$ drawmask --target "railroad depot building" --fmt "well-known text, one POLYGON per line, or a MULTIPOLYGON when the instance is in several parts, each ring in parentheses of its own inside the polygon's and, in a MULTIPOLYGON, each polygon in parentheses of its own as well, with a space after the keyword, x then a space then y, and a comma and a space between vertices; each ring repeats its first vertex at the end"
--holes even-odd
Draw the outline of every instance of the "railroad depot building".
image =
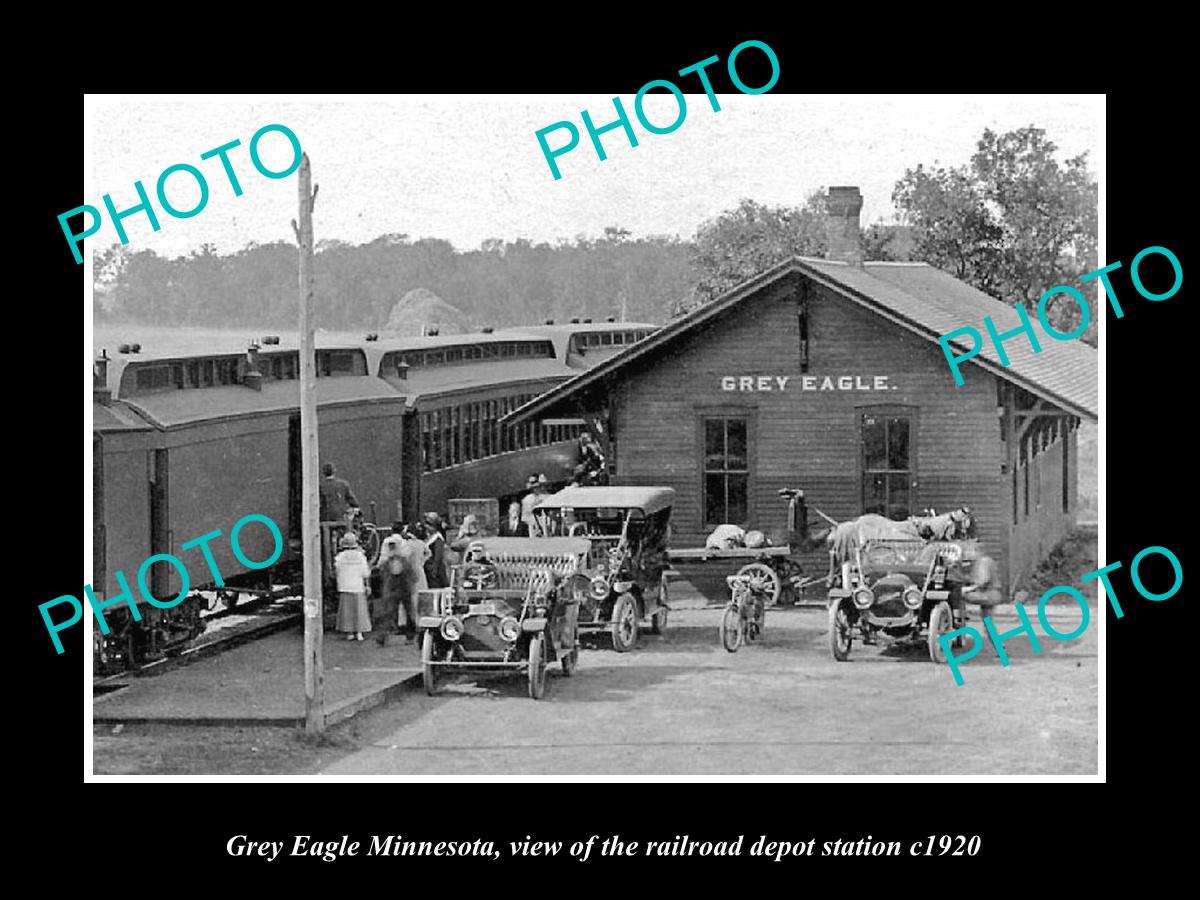
MULTIPOLYGON (((862 199, 857 188, 832 188, 830 192, 829 259, 792 258, 706 304, 525 405, 509 421, 582 417, 603 423, 613 484, 666 485, 676 490, 672 546, 700 546, 716 524, 731 522, 784 538, 787 509, 777 489, 801 487, 809 503, 841 522, 867 512, 901 519, 924 509, 972 508, 984 549, 997 561, 1008 596, 1021 587, 1046 553, 1076 525, 1078 425, 1097 418, 1097 353, 1081 342, 1041 340, 1043 351, 1034 355, 1025 334, 1004 342, 1011 363, 1005 368, 991 343, 961 369, 966 383, 958 388, 937 340, 940 335, 991 316, 1001 334, 1021 324, 1013 308, 925 263, 863 262, 858 235, 862 199)), ((803 560, 809 573, 822 574, 828 559, 819 551, 803 560)))

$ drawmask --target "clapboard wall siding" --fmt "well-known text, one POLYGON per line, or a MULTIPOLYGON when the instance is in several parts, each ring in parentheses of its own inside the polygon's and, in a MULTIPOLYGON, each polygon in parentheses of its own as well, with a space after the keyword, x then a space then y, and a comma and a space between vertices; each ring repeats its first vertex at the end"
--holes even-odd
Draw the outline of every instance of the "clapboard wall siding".
MULTIPOLYGON (((862 415, 875 408, 882 415, 890 408, 911 417, 912 513, 928 507, 943 511, 968 504, 976 516, 980 538, 1003 572, 1022 579, 1074 522, 1074 500, 1067 515, 1061 506, 1061 447, 1048 448, 1033 458, 1043 477, 1043 507, 1014 527, 1011 522, 1010 476, 1003 471, 1007 450, 1002 440, 996 377, 974 368, 964 386, 956 388, 939 346, 896 326, 847 299, 795 273, 769 285, 716 320, 682 334, 652 359, 627 365, 609 397, 616 444, 616 482, 669 485, 678 493, 672 528, 674 546, 699 546, 710 529, 702 520, 702 418, 707 414, 746 415, 751 435, 749 514, 746 524, 781 537, 786 524, 786 504, 775 494, 780 487, 803 487, 808 502, 841 521, 863 513, 862 415), (809 366, 801 372, 799 307, 801 296, 808 296, 809 366), (741 390, 745 376, 752 377, 754 390, 741 390), (886 389, 877 390, 876 376, 886 379, 886 389)), ((803 560, 810 571, 824 571, 827 559, 819 552, 803 560)))

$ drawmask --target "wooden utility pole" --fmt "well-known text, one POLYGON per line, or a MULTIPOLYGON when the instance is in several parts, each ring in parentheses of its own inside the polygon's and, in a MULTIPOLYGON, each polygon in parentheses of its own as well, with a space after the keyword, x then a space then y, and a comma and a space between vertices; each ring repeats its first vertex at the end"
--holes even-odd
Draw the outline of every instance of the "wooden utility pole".
POLYGON ((306 714, 306 731, 311 734, 323 732, 325 727, 325 690, 323 664, 323 597, 319 513, 319 462, 314 333, 313 240, 312 212, 316 194, 312 189, 310 159, 304 153, 299 172, 299 227, 293 222, 299 246, 300 355, 300 415, 302 471, 302 512, 301 527, 303 554, 304 659, 306 714))

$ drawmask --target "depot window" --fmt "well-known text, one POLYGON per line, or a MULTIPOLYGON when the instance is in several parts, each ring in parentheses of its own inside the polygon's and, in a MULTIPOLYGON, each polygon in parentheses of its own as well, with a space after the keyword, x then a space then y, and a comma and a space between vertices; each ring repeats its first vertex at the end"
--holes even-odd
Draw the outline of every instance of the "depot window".
POLYGON ((861 422, 862 513, 874 513, 900 521, 911 515, 913 507, 912 489, 914 472, 912 438, 914 431, 915 415, 912 411, 860 410, 861 422))
POLYGON ((744 417, 704 417, 703 498, 705 522, 708 526, 726 523, 745 524, 748 520, 749 475, 748 419, 744 417))

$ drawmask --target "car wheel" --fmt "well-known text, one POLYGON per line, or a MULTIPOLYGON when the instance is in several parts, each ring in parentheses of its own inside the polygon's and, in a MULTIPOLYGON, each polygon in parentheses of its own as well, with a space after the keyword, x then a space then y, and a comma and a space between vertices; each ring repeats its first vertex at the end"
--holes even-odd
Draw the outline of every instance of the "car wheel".
POLYGON ((942 601, 935 606, 930 615, 928 630, 928 643, 931 659, 936 663, 945 663, 947 659, 939 638, 953 630, 953 621, 951 608, 948 602, 942 601))
POLYGON ((426 630, 423 635, 422 646, 422 666, 424 687, 428 695, 432 696, 436 694, 437 684, 436 668, 433 663, 435 648, 435 643, 432 631, 426 630))
POLYGON ((536 633, 531 639, 528 650, 529 655, 528 666, 528 688, 529 696, 536 701, 544 696, 546 673, 546 656, 544 636, 536 633))
POLYGON ((578 666, 579 653, 577 646, 561 657, 562 671, 565 677, 569 677, 573 675, 578 666))
POLYGON ((852 626, 847 611, 845 601, 839 600, 831 604, 829 611, 829 643, 831 654, 836 661, 846 661, 849 656, 852 644, 852 626))
POLYGON ((773 605, 779 600, 782 589, 782 583, 778 574, 771 566, 761 562, 755 562, 742 567, 736 575, 747 576, 751 579, 751 589, 763 593, 765 605, 773 605))
POLYGON ((728 652, 733 653, 740 648, 743 638, 743 620, 740 612, 735 605, 731 604, 725 608, 719 628, 719 633, 721 644, 728 652))
POLYGON ((636 601, 630 594, 622 594, 618 598, 614 606, 611 623, 613 648, 618 652, 627 652, 635 645, 638 634, 638 617, 636 601))

